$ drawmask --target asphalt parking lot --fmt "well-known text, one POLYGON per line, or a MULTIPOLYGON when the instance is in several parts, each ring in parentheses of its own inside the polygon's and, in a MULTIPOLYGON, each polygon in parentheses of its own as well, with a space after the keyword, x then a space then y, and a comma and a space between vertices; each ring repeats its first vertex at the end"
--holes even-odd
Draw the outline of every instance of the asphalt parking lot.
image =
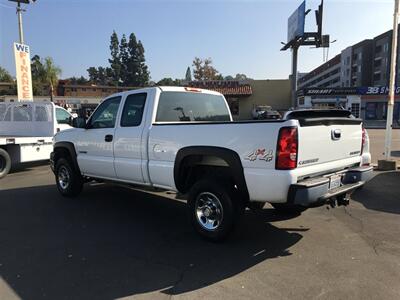
POLYGON ((79 198, 71 200, 60 197, 55 187, 52 173, 47 165, 37 165, 11 174, 0 182, 0 299, 130 299, 165 299, 169 298, 200 299, 400 299, 400 189, 399 172, 379 174, 366 186, 355 194, 350 206, 328 210, 324 207, 309 210, 296 217, 284 217, 277 214, 268 206, 261 212, 246 212, 242 228, 224 243, 216 244, 206 242, 193 233, 186 218, 185 203, 172 199, 174 195, 144 193, 115 185, 103 184, 87 185, 79 198))

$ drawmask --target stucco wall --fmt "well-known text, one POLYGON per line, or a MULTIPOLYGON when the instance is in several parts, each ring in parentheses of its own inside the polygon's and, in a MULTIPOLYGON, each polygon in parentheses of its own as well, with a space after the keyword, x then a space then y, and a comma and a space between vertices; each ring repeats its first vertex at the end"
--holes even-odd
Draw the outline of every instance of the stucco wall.
POLYGON ((249 97, 239 99, 239 119, 244 120, 251 119, 251 111, 255 105, 270 105, 273 109, 278 110, 287 110, 291 105, 290 79, 284 79, 282 80, 254 80, 249 82, 252 88, 253 94, 249 97))

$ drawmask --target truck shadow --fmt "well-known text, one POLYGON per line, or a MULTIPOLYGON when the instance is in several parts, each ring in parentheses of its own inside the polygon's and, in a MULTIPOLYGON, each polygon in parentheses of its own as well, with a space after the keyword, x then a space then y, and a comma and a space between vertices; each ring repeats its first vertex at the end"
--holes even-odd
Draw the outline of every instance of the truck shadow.
POLYGON ((299 233, 307 229, 280 229, 267 222, 278 218, 268 209, 256 214, 246 211, 243 229, 223 243, 216 244, 205 241, 192 232, 186 217, 186 206, 182 202, 115 186, 106 185, 95 187, 87 187, 78 199, 66 199, 59 196, 55 186, 35 187, 0 191, 0 275, 21 299, 113 299, 137 294, 160 291, 169 295, 176 295, 202 288, 236 275, 268 259, 291 255, 289 249, 303 237, 299 233))
POLYGON ((357 190, 352 196, 352 199, 361 203, 364 207, 368 209, 380 211, 390 213, 400 214, 400 172, 385 172, 377 175, 371 180, 361 189, 357 190))

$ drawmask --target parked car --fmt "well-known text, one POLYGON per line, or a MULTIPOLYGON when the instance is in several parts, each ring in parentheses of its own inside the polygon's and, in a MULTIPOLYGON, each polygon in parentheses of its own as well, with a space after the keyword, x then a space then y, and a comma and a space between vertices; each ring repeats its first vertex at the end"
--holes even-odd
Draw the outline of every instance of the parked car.
POLYGON ((97 108, 86 123, 81 119, 74 119, 76 128, 56 133, 54 140, 54 151, 51 156, 51 162, 59 192, 64 196, 70 197, 79 195, 85 182, 92 180, 107 180, 134 185, 172 190, 187 196, 189 216, 194 227, 199 234, 211 240, 222 240, 237 225, 246 206, 254 207, 269 202, 278 210, 301 210, 335 201, 339 204, 347 204, 346 195, 362 185, 371 177, 372 169, 361 157, 366 150, 362 120, 353 118, 348 111, 293 111, 280 120, 248 121, 233 121, 228 105, 224 97, 219 93, 200 89, 176 87, 153 87, 115 94, 105 99, 97 108))
POLYGON ((272 106, 262 105, 260 106, 256 106, 252 111, 252 116, 254 120, 271 119, 279 119, 281 118, 281 114, 277 111, 272 109, 272 106))

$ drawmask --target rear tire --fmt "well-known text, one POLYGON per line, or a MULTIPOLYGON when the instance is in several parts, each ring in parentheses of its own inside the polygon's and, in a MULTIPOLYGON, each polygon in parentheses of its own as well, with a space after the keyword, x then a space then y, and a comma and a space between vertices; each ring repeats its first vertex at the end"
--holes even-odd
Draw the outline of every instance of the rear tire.
POLYGON ((285 203, 271 203, 271 204, 278 213, 285 214, 300 214, 306 210, 307 210, 307 207, 299 206, 301 205, 296 205, 285 203))
POLYGON ((235 194, 234 188, 229 186, 227 183, 209 179, 203 179, 194 184, 189 192, 188 203, 188 215, 195 231, 205 238, 215 242, 224 240, 233 230, 240 220, 245 208, 242 204, 240 199, 235 198, 234 194, 235 194))
POLYGON ((9 154, 5 150, 0 148, 0 179, 5 177, 9 172, 11 168, 11 159, 9 154))
POLYGON ((62 196, 69 197, 75 197, 79 195, 82 190, 83 184, 83 179, 81 175, 74 168, 70 161, 64 158, 59 158, 56 163, 55 173, 56 183, 58 189, 62 196))

